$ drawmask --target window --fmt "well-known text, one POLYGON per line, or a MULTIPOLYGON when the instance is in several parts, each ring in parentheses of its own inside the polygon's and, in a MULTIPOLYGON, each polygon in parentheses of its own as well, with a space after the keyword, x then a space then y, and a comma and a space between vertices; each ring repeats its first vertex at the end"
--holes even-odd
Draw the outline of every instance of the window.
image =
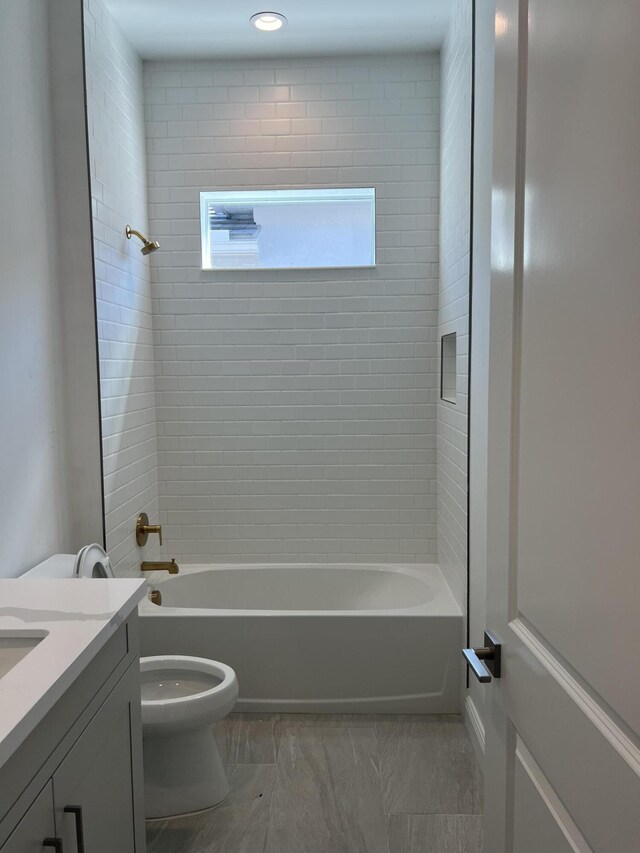
POLYGON ((452 404, 456 404, 456 385, 457 363, 457 345, 456 332, 441 336, 441 399, 452 404))
POLYGON ((274 190, 200 193, 202 270, 315 268, 330 267, 369 267, 375 265, 375 189, 274 190))

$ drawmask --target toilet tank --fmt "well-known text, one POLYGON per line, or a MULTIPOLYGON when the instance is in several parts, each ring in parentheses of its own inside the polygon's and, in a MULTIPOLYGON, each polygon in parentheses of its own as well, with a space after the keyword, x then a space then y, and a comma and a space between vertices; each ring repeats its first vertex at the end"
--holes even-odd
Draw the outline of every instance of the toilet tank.
POLYGON ((58 554, 52 556, 23 573, 19 578, 23 579, 64 578, 72 578, 76 556, 75 554, 58 554))

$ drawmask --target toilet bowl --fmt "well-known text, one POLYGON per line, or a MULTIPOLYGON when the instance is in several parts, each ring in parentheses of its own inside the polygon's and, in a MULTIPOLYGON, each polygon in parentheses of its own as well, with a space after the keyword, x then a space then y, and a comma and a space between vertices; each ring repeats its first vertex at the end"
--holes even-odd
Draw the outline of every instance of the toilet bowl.
POLYGON ((164 818, 211 808, 224 800, 230 791, 211 725, 229 714, 235 705, 238 695, 238 684, 234 669, 222 663, 198 657, 161 655, 140 658, 145 790, 145 810, 147 818, 164 818))

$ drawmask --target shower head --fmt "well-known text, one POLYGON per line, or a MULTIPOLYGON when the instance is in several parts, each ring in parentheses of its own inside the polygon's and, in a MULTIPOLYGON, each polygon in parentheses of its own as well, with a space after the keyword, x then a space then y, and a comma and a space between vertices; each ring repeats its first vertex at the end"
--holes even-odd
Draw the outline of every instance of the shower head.
POLYGON ((150 254, 160 248, 160 243, 156 241, 146 241, 142 249, 141 248, 141 253, 146 256, 146 255, 150 254))
POLYGON ((150 241, 138 231, 127 225, 125 231, 127 239, 131 239, 131 236, 134 235, 140 239, 143 244, 140 252, 145 256, 150 254, 160 248, 159 242, 155 241, 150 241))

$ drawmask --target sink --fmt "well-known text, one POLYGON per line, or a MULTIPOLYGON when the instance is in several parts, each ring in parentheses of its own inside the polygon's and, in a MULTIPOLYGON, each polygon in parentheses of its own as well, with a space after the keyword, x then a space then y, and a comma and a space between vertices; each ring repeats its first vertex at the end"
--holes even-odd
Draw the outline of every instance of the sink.
POLYGON ((37 635, 33 633, 7 632, 0 632, 0 678, 7 674, 10 670, 30 653, 44 638, 44 634, 37 635))

